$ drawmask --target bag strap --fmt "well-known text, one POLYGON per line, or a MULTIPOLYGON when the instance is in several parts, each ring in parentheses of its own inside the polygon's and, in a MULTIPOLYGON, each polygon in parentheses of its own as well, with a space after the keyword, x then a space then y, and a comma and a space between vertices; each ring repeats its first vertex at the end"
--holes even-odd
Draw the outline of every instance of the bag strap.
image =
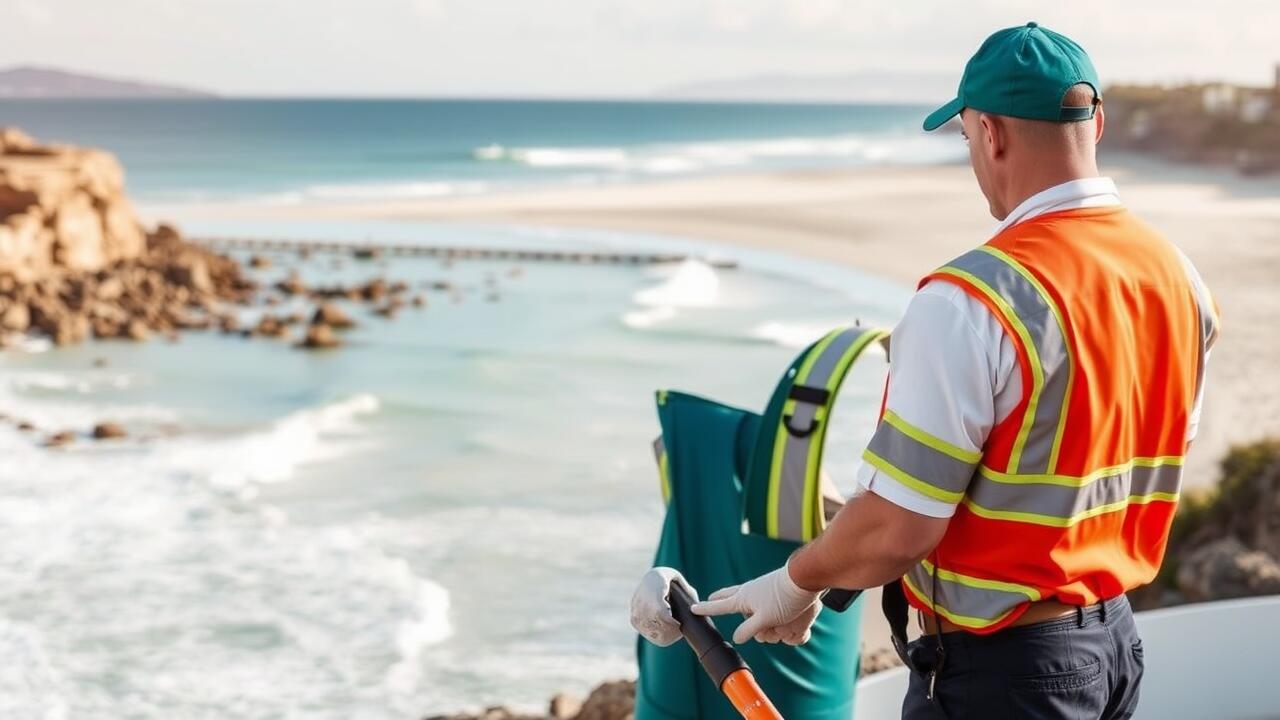
POLYGON ((839 388, 853 365, 869 346, 888 337, 886 330, 855 326, 832 330, 805 350, 792 364, 777 386, 762 421, 746 479, 745 514, 749 531, 772 538, 800 543, 810 541, 825 528, 826 520, 822 505, 820 469, 828 422, 839 388))

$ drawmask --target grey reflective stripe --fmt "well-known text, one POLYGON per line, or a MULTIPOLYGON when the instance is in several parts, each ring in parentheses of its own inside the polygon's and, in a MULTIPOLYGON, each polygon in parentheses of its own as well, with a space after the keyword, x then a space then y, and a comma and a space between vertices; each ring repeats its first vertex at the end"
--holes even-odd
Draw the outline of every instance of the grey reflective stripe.
POLYGON ((1182 466, 1178 464, 1161 464, 1154 466, 1136 466, 1098 477, 1081 486, 1071 486, 1053 483, 1036 483, 1033 477, 1022 478, 1017 482, 1000 482, 982 470, 969 489, 966 505, 978 515, 998 519, 1007 519, 1064 528, 1089 517, 1128 507, 1129 503, 1155 499, 1174 499, 1180 490, 1182 466))
POLYGON ((1185 269, 1191 282, 1198 312, 1200 329, 1198 336, 1197 374, 1194 398, 1200 398, 1205 376, 1207 353, 1217 339, 1218 324, 1208 292, 1197 272, 1191 264, 1189 259, 1179 251, 1185 269))
POLYGON ((825 437, 827 417, 834 402, 839 385, 851 364, 870 342, 884 336, 884 331, 856 327, 832 332, 810 350, 816 353, 811 362, 803 361, 792 384, 829 390, 825 405, 788 399, 784 404, 776 439, 780 446, 781 458, 773 458, 776 474, 771 475, 771 483, 776 484, 776 507, 768 509, 777 514, 773 537, 805 542, 815 535, 806 525, 806 517, 812 522, 822 523, 818 468, 825 437), (806 499, 819 507, 807 516, 805 512, 806 499), (787 427, 800 431, 799 436, 787 427), (802 432, 812 427, 813 432, 802 432), (810 475, 811 464, 815 472, 810 475))
MULTIPOLYGON (((1034 418, 1016 466, 1011 466, 1009 471, 1038 474, 1054 472, 1051 462, 1059 425, 1064 419, 1064 412, 1071 372, 1069 348, 1050 300, 1010 262, 990 252, 979 249, 970 251, 947 265, 976 276, 1002 297, 1017 316, 1009 320, 1024 326, 1031 339, 1041 367, 1044 383, 1036 402, 1034 418)), ((1026 388, 1024 392, 1034 392, 1034 388, 1026 388)))
MULTIPOLYGON (((784 410, 779 432, 785 434, 777 500, 777 531, 779 537, 800 541, 806 540, 803 509, 807 483, 811 482, 807 472, 810 453, 821 452, 821 439, 825 434, 825 426, 800 438, 787 430, 787 425, 800 429, 812 427, 820 406, 805 402, 796 402, 790 418, 784 410)), ((824 348, 814 347, 820 352, 807 372, 796 376, 794 383, 824 389, 843 357, 865 330, 858 328, 842 330, 824 348)), ((828 404, 834 400, 833 396, 828 398, 828 404)))
POLYGON ((1014 584, 984 582, 985 588, 961 582, 952 574, 939 569, 936 579, 925 564, 921 563, 911 569, 906 577, 909 587, 940 615, 958 625, 976 629, 980 629, 997 623, 1020 604, 1040 600, 1040 593, 1030 587, 1022 589, 1014 584))
POLYGON ((969 485, 978 462, 966 462, 927 445, 909 436, 889 421, 881 420, 867 448, 867 452, 876 457, 866 457, 870 463, 916 490, 946 502, 956 503, 969 485), (894 470, 910 477, 902 479, 894 470), (886 462, 892 469, 882 467, 886 462))
POLYGON ((653 441, 652 446, 655 457, 658 467, 661 494, 664 502, 670 503, 671 489, 669 471, 669 464, 665 446, 664 437, 660 435, 653 441))

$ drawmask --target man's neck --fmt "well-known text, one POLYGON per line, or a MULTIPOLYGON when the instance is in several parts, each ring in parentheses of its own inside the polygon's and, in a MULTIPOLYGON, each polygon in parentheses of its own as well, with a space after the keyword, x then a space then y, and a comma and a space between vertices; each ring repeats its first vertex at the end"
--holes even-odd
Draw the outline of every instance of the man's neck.
POLYGON ((1019 176, 1007 196, 1011 199, 1008 201, 1006 214, 1010 213, 1028 199, 1039 193, 1062 184, 1075 180, 1094 178, 1101 176, 1095 163, 1048 172, 1028 173, 1019 176))

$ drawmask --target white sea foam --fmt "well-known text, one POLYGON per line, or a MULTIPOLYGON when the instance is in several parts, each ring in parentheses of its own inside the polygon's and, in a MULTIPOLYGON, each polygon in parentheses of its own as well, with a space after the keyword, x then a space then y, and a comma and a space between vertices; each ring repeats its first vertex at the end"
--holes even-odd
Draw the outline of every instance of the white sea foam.
POLYGON ((289 466, 323 457, 333 436, 358 434, 361 418, 379 407, 374 396, 357 395, 345 400, 292 413, 263 428, 224 438, 188 437, 112 447, 109 461, 99 452, 47 452, 7 425, 0 425, 0 523, 7 531, 0 548, 0 583, 7 587, 42 587, 42 593, 10 593, 0 605, 0 651, 9 661, 0 672, 0 717, 42 718, 152 716, 159 707, 181 717, 237 716, 242 717, 376 717, 407 716, 427 703, 419 687, 424 649, 450 637, 449 594, 442 586, 417 574, 404 558, 393 554, 356 519, 337 526, 294 523, 279 507, 219 492, 217 477, 233 470, 256 481, 287 475, 289 466), (258 447, 274 442, 286 460, 264 464, 258 447), (312 711, 298 704, 301 698, 324 698, 312 711))
POLYGON ((631 298, 640 308, 623 313, 621 320, 623 324, 634 329, 645 329, 671 320, 676 317, 682 308, 701 308, 713 306, 720 300, 720 280, 714 268, 701 260, 689 258, 673 269, 668 267, 658 268, 653 271, 660 278, 660 282, 635 292, 631 298))
POLYGON ((170 462, 187 468, 203 468, 211 484, 224 491, 241 491, 252 483, 270 483, 290 480, 300 465, 316 462, 342 454, 346 448, 329 436, 351 432, 358 417, 376 412, 380 406, 377 398, 367 394, 359 394, 346 399, 318 407, 299 410, 275 421, 262 430, 223 438, 181 438, 165 449, 170 462))
POLYGON ((472 152, 475 159, 486 162, 506 162, 538 168, 572 168, 646 175, 676 174, 739 168, 761 164, 831 160, 856 163, 922 163, 951 161, 961 157, 961 152, 950 138, 881 134, 877 135, 846 135, 647 144, 635 146, 571 147, 540 146, 532 147, 509 147, 495 144, 477 148, 472 152))
POLYGON ((719 297, 720 280, 714 268, 701 260, 690 258, 681 263, 673 270, 661 270, 665 275, 663 281, 656 285, 639 290, 633 295, 633 299, 637 304, 650 307, 670 307, 674 308, 707 307, 715 305, 719 297))

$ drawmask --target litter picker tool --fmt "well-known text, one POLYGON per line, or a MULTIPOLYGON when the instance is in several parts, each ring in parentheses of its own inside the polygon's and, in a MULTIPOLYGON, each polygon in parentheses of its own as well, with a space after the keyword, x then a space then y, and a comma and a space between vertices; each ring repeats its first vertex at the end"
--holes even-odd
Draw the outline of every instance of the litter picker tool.
POLYGON ((713 683, 746 720, 783 720, 782 716, 757 683, 749 668, 741 656, 721 635, 709 618, 696 615, 690 610, 695 599, 678 583, 673 583, 668 597, 674 618, 680 625, 682 634, 713 683))

